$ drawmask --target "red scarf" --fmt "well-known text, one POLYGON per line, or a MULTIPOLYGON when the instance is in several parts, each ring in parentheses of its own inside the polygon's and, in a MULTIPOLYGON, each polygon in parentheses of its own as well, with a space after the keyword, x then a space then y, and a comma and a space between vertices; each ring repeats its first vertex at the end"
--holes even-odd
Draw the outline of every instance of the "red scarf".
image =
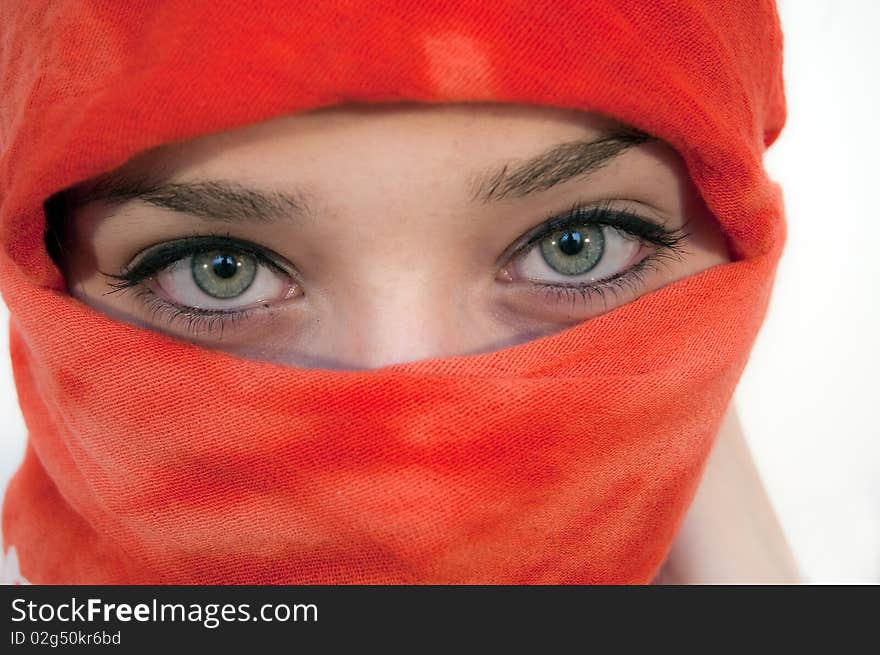
POLYGON ((642 583, 654 577, 693 498, 710 449, 764 314, 785 231, 780 193, 762 168, 762 153, 782 128, 781 36, 775 9, 770 1, 708 2, 701 0, 412 1, 238 2, 203 1, 54 3, 35 0, 4 9, 0 37, 0 287, 11 312, 11 345, 15 377, 29 434, 24 462, 7 489, 2 516, 4 554, 16 553, 24 579, 44 583, 642 583), (727 236, 735 261, 689 277, 556 334, 487 354, 425 360, 358 372, 302 369, 240 359, 113 320, 70 297, 43 244, 43 201, 52 193, 111 169, 152 146, 330 104, 402 101, 432 102, 488 101, 560 106, 608 114, 670 143, 682 156, 694 181, 727 236), (208 393, 214 381, 230 379, 222 394, 208 393))

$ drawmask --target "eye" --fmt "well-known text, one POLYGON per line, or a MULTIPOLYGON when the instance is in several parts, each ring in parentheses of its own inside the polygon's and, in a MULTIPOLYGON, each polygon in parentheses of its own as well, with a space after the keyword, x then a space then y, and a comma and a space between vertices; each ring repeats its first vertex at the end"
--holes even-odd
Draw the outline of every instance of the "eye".
POLYGON ((642 243, 636 238, 610 226, 590 224, 554 230, 539 240, 516 264, 518 274, 527 279, 539 281, 557 281, 566 283, 581 282, 593 282, 612 277, 628 269, 643 249, 642 243))
POLYGON ((214 298, 225 299, 239 296, 251 286, 257 274, 257 263, 254 257, 244 254, 237 254, 231 251, 214 250, 191 257, 191 264, 192 278, 201 290, 214 298))
POLYGON ((554 291, 557 299, 589 301, 593 295, 603 296, 607 291, 616 292, 625 286, 638 292, 648 267, 670 257, 678 258, 682 243, 689 236, 680 229, 669 229, 660 223, 628 211, 611 208, 611 201, 595 206, 587 207, 576 205, 566 213, 551 218, 519 239, 502 257, 507 263, 501 271, 500 280, 531 283, 537 289, 554 291))
POLYGON ((238 310, 262 304, 273 303, 286 298, 291 288, 290 281, 251 254, 226 248, 197 253, 180 259, 152 275, 154 292, 158 292, 175 304, 198 309, 217 310, 238 310))
POLYGON ((194 310, 203 314, 213 312, 218 315, 231 314, 256 307, 270 305, 294 296, 299 292, 299 287, 280 261, 280 257, 256 244, 227 237, 204 236, 176 240, 156 245, 142 252, 119 274, 107 274, 117 281, 110 285, 117 291, 136 288, 181 311, 194 310))

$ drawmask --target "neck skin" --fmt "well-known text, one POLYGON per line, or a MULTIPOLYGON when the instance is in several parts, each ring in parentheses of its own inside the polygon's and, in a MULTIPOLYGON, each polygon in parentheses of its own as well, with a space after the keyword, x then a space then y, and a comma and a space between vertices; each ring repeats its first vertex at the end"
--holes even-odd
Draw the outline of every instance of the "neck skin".
POLYGON ((800 584, 802 580, 796 562, 760 477, 742 430, 735 408, 732 403, 720 429, 697 492, 665 562, 652 584, 800 584))

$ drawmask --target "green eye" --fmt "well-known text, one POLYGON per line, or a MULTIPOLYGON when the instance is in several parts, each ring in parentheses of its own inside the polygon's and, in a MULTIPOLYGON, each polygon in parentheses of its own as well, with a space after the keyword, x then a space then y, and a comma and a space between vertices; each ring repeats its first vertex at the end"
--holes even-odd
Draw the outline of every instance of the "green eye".
POLYGON ((216 250, 192 255, 192 276, 198 287, 207 294, 215 298, 224 299, 237 297, 249 288, 255 279, 257 270, 257 263, 254 257, 246 254, 233 251, 216 250))
POLYGON ((605 248, 605 240, 601 226, 591 225, 585 225, 575 228, 569 227, 553 231, 541 240, 540 250, 546 263, 557 272, 566 275, 579 275, 587 272, 594 268, 602 259, 605 248))

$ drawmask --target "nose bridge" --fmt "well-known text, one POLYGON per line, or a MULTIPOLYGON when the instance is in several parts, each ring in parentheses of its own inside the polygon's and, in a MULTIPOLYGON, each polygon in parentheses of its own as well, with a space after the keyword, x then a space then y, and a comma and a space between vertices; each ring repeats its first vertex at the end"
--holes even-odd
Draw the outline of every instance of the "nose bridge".
POLYGON ((427 358, 457 354, 468 348, 471 335, 461 329, 464 311, 455 293, 426 270, 408 270, 380 279, 376 277, 361 279, 351 291, 351 300, 336 311, 332 335, 323 346, 344 365, 359 368, 373 368, 427 358))
POLYGON ((481 307, 476 298, 473 276, 461 252, 463 238, 457 226, 468 219, 447 198, 454 197, 453 182, 438 179, 414 154, 411 172, 401 184, 408 192, 397 196, 382 185, 364 184, 359 187, 358 210, 346 213, 340 218, 346 227, 324 243, 330 245, 324 256, 334 274, 324 277, 321 328, 310 348, 346 368, 374 368, 428 358, 461 354, 479 347, 480 339, 488 335, 485 327, 480 327, 481 307))

